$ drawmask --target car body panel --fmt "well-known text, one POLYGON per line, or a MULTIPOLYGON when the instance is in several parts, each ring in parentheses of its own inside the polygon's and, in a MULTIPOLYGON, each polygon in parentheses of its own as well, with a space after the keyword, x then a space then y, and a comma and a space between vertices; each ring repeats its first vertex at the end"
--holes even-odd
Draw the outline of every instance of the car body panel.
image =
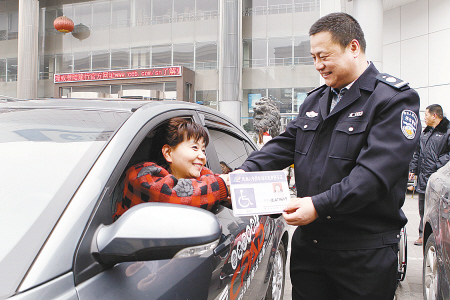
POLYGON ((438 272, 439 284, 443 299, 450 299, 450 287, 449 283, 450 265, 450 205, 449 201, 450 189, 450 163, 446 165, 430 176, 427 186, 425 198, 424 223, 424 246, 431 233, 434 233, 436 245, 436 253, 438 265, 438 272))

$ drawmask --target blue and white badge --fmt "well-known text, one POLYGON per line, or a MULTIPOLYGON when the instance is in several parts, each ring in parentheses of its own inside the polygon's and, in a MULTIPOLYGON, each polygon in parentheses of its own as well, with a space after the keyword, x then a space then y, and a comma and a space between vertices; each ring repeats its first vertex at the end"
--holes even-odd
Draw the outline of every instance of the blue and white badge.
POLYGON ((417 129, 418 119, 417 115, 412 111, 410 110, 404 110, 402 111, 401 122, 401 129, 403 133, 407 139, 412 139, 415 137, 417 129))

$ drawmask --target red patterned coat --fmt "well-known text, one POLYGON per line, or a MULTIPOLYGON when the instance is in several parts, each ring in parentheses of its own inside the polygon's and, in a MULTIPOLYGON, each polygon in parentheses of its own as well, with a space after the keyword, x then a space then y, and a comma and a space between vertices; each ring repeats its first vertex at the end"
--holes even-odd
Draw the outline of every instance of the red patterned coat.
POLYGON ((165 169, 152 162, 147 162, 135 165, 128 169, 124 181, 124 188, 122 201, 117 203, 117 207, 116 212, 113 216, 115 220, 123 214, 126 210, 135 205, 147 202, 160 202, 189 205, 210 210, 222 200, 226 200, 229 195, 225 182, 217 175, 207 168, 203 167, 199 178, 191 179, 177 179, 165 169))

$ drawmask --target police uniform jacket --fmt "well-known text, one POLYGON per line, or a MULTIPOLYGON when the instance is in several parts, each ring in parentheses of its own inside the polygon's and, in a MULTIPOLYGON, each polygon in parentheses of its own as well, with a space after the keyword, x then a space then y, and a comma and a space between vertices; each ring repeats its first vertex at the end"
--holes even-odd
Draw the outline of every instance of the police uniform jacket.
POLYGON ((410 165, 410 171, 417 174, 417 181, 416 190, 421 193, 425 193, 426 188, 429 177, 440 168, 446 164, 450 159, 450 135, 449 120, 444 117, 436 127, 427 126, 422 133, 420 139, 419 147, 415 153, 410 165))
POLYGON ((419 95, 407 85, 402 85, 400 80, 379 73, 372 62, 362 75, 357 79, 332 111, 328 113, 332 95, 331 88, 324 85, 310 92, 300 108, 297 118, 288 124, 285 132, 271 140, 259 151, 253 152, 240 168, 246 171, 269 170, 282 169, 294 163, 296 187, 298 197, 311 197, 319 218, 305 226, 301 226, 301 237, 313 242, 319 247, 334 249, 345 249, 374 248, 396 243, 399 230, 408 221, 401 210, 404 200, 410 161, 417 146, 421 129, 418 116, 419 108, 419 95))

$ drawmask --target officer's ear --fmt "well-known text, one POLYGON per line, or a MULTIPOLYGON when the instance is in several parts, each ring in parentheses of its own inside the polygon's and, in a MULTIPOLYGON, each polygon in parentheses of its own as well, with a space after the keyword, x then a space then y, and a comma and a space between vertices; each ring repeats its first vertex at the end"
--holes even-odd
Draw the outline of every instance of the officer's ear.
POLYGON ((355 39, 353 39, 349 44, 347 47, 352 54, 354 58, 356 58, 360 55, 361 51, 361 47, 359 41, 355 39))

